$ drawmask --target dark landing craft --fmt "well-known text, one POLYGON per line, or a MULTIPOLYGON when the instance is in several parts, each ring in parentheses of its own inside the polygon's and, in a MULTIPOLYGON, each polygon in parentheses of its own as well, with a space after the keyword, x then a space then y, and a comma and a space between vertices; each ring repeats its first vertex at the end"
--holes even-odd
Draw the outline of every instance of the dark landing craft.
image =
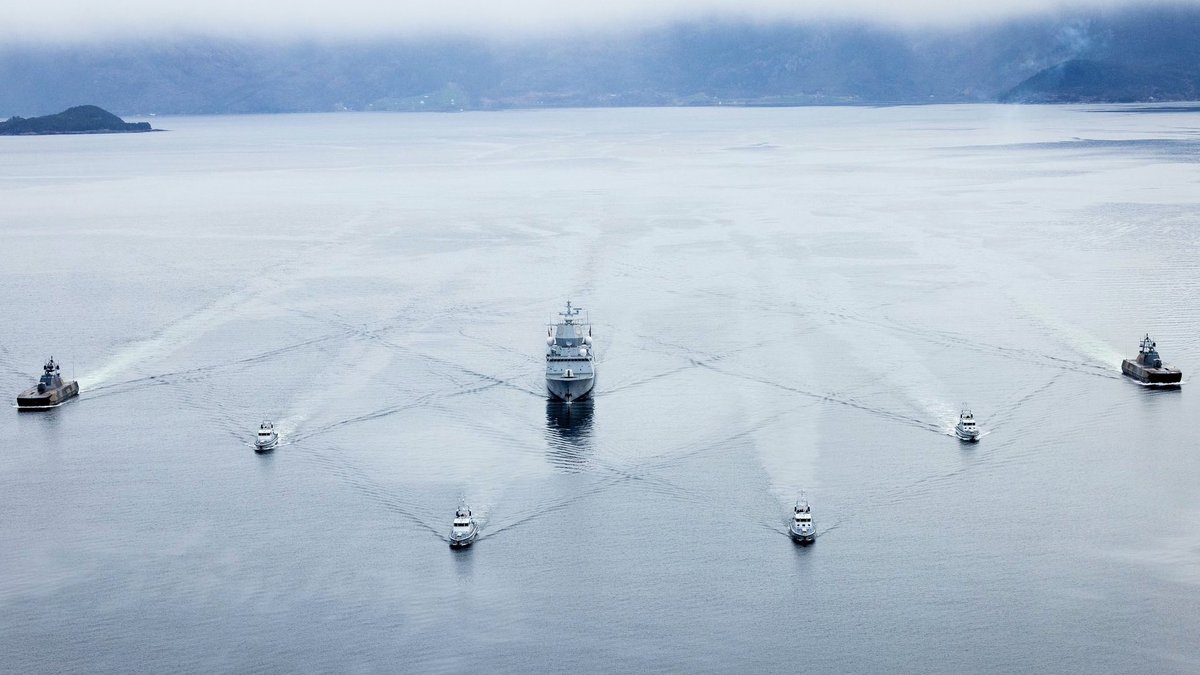
POLYGON ((21 393, 17 398, 17 406, 20 411, 46 410, 56 407, 79 394, 79 388, 76 381, 64 382, 61 377, 59 365, 51 358, 44 366, 44 373, 36 386, 21 393))
POLYGON ((1182 374, 1179 369, 1165 366, 1156 350, 1156 343, 1147 335, 1140 344, 1139 353, 1135 360, 1126 359, 1122 363, 1122 370, 1124 374, 1146 384, 1167 385, 1173 385, 1177 386, 1181 384, 1182 374))

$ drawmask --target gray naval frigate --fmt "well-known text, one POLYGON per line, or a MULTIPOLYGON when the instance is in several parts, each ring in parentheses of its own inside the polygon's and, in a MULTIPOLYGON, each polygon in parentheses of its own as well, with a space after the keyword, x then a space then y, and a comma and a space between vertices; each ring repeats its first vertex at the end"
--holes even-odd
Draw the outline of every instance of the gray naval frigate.
POLYGON ((548 392, 554 398, 568 402, 587 398, 592 392, 596 377, 590 324, 578 318, 582 308, 575 307, 568 301, 566 311, 558 313, 561 319, 548 328, 546 359, 546 384, 548 392))

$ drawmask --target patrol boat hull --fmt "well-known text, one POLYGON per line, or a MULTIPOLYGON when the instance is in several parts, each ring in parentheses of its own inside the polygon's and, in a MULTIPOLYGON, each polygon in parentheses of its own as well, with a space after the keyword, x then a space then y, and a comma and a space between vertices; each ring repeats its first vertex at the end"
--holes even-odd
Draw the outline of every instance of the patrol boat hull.
POLYGON ((470 535, 464 538, 455 538, 451 537, 449 541, 449 546, 452 548, 465 548, 471 546, 476 537, 476 533, 472 532, 470 535))
POLYGON ((581 400, 589 397, 594 389, 595 377, 580 376, 571 378, 546 378, 546 384, 549 395, 555 399, 567 402, 581 400))
POLYGON ((34 387, 21 393, 17 398, 17 406, 19 411, 31 411, 51 409, 78 395, 79 389, 76 381, 66 382, 62 387, 47 389, 43 387, 34 387), (45 390, 39 392, 40 388, 45 390))
POLYGON ((450 548, 463 548, 471 546, 477 537, 478 533, 478 527, 472 523, 465 531, 453 527, 448 538, 450 548))
POLYGON ((789 528, 789 535, 795 543, 805 545, 813 543, 815 540, 815 533, 812 532, 808 533, 802 533, 789 528))
POLYGON ((955 433, 959 440, 966 442, 978 442, 980 433, 977 430, 973 432, 967 431, 956 426, 955 433))
POLYGON ((1143 383, 1150 384, 1177 385, 1181 383, 1182 377, 1181 369, 1162 367, 1158 368, 1148 367, 1133 360, 1125 359, 1122 363, 1122 370, 1124 374, 1143 383))

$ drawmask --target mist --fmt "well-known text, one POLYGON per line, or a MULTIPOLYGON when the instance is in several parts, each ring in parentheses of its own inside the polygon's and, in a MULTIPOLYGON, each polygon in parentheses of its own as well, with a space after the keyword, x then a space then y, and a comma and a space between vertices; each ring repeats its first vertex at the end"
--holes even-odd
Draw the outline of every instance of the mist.
MULTIPOLYGON (((514 38, 557 33, 617 32, 651 28, 680 21, 723 20, 768 23, 780 21, 851 20, 903 27, 964 25, 1062 11, 1090 11, 1139 6, 1131 0, 964 0, 842 0, 834 3, 816 0, 658 0, 652 4, 639 0, 585 2, 578 0, 520 0, 509 2, 470 0, 448 3, 388 2, 380 0, 301 0, 248 3, 237 0, 213 0, 203 3, 165 3, 158 0, 128 0, 115 12, 112 5, 81 0, 62 0, 48 3, 20 3, 6 8, 0 36, 9 42, 119 40, 170 37, 220 36, 241 39, 370 39, 450 34, 475 37, 514 38)), ((1200 0, 1183 0, 1179 4, 1198 5, 1200 0)))
POLYGON ((70 40, 0 40, 0 116, 45 115, 87 102, 120 114, 214 114, 347 111, 450 112, 515 108, 744 105, 767 106, 1009 102, 1047 103, 1188 101, 1200 99, 1200 4, 1174 4, 1044 12, 971 24, 915 25, 846 19, 793 20, 699 19, 653 24, 649 12, 617 31, 618 23, 597 24, 585 32, 566 32, 569 21, 541 23, 541 33, 530 34, 472 23, 481 34, 438 35, 431 13, 412 35, 385 35, 386 22, 354 34, 355 16, 319 28, 293 12, 290 24, 213 28, 212 35, 192 26, 175 34, 164 28, 135 33, 78 33, 70 40))

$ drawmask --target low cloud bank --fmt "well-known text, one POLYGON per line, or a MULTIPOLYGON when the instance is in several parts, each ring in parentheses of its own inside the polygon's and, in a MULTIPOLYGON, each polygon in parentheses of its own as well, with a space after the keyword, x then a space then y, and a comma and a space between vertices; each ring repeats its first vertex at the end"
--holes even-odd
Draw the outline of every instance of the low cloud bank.
MULTIPOLYGON (((782 21, 862 21, 902 27, 948 26, 997 21, 1061 11, 1097 11, 1139 6, 1137 0, 837 0, 616 0, 451 0, 447 2, 422 2, 387 0, 209 0, 189 3, 154 0, 126 0, 118 6, 86 0, 52 0, 48 2, 11 2, 0 25, 0 39, 13 40, 95 41, 206 36, 242 39, 355 39, 410 38, 437 34, 504 39, 561 33, 619 32, 657 28, 671 23, 715 20, 766 23, 782 21)), ((1180 4, 1196 6, 1200 0, 1179 0, 1180 4)))

